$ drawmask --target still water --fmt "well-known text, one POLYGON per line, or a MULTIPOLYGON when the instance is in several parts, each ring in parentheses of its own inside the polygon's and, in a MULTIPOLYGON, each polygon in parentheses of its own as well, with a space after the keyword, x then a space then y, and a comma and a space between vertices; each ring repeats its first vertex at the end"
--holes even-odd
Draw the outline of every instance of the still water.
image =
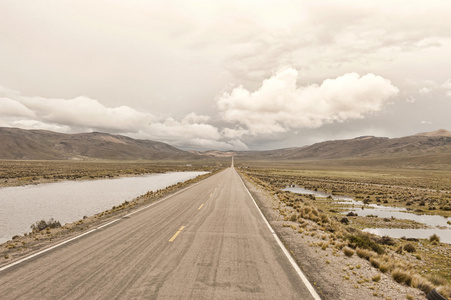
POLYGON ((42 219, 46 220, 53 218, 63 224, 76 221, 86 216, 90 216, 101 212, 146 193, 149 191, 153 191, 194 178, 208 172, 171 172, 173 173, 156 174, 134 177, 128 177, 87 181, 69 181, 45 184, 0 188, 0 243, 5 242, 15 235, 21 235, 32 230, 29 226, 42 219))
POLYGON ((309 194, 324 198, 331 197, 340 204, 346 205, 350 208, 348 212, 352 211, 363 217, 368 215, 377 216, 383 218, 389 218, 393 217, 399 219, 406 219, 425 224, 435 228, 425 229, 388 229, 384 228, 366 229, 364 231, 383 236, 386 235, 396 238, 404 237, 411 238, 428 238, 434 234, 438 235, 441 239, 442 242, 451 244, 451 227, 448 223, 451 219, 440 216, 409 213, 405 208, 401 208, 386 206, 375 204, 370 204, 364 205, 363 201, 358 201, 349 196, 333 195, 328 193, 305 189, 300 187, 288 187, 282 190, 302 194, 309 194))

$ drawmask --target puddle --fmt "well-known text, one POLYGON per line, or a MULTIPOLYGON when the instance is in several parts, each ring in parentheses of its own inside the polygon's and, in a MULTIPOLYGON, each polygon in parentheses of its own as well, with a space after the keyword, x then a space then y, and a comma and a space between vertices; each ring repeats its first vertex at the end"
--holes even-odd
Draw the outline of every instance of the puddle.
POLYGON ((376 216, 380 218, 392 218, 411 220, 436 228, 424 229, 395 229, 377 228, 365 229, 364 231, 376 234, 381 236, 386 235, 396 238, 404 237, 411 238, 429 238, 432 234, 436 234, 441 237, 441 242, 447 243, 451 243, 451 225, 447 223, 451 219, 435 215, 422 215, 408 212, 407 209, 380 205, 376 204, 370 204, 364 205, 364 203, 349 196, 337 195, 333 195, 328 193, 316 191, 294 186, 283 189, 283 191, 289 191, 295 193, 312 195, 322 198, 332 197, 338 204, 347 205, 350 209, 345 213, 352 212, 364 217, 370 215, 376 216))
POLYGON ((434 234, 440 237, 440 242, 445 243, 451 244, 451 230, 427 229, 410 229, 376 228, 368 228, 363 230, 363 231, 375 234, 381 236, 388 236, 396 238, 406 237, 407 238, 416 238, 427 239, 434 234))

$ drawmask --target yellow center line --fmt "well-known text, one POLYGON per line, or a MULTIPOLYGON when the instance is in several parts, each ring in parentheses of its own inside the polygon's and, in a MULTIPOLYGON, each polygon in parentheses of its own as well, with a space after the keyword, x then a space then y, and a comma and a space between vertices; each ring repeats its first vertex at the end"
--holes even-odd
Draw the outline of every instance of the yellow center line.
POLYGON ((198 209, 199 210, 205 205, 203 204, 202 203, 198 209))
POLYGON ((181 227, 172 237, 169 241, 169 242, 173 242, 175 239, 185 227, 186 226, 181 226, 181 227))
POLYGON ((211 192, 210 197, 212 197, 213 193, 212 194, 211 192))

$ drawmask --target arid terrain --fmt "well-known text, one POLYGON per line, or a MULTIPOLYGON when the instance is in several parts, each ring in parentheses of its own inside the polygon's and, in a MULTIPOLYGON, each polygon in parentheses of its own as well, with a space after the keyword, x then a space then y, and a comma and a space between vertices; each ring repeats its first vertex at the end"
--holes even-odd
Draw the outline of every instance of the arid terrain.
POLYGON ((380 163, 376 169, 363 166, 369 162, 359 161, 359 169, 345 161, 330 161, 327 169, 322 163, 306 162, 302 163, 290 162, 245 162, 237 164, 241 173, 258 187, 271 200, 261 200, 261 205, 265 207, 268 218, 273 220, 288 246, 300 261, 307 255, 311 255, 310 260, 320 260, 319 266, 309 265, 313 269, 326 270, 317 278, 318 282, 331 280, 325 286, 342 282, 341 289, 350 295, 363 292, 362 296, 389 299, 421 299, 424 295, 406 287, 415 287, 426 293, 433 288, 437 288, 449 297, 451 278, 451 245, 441 242, 433 237, 426 239, 404 239, 374 236, 360 230, 367 228, 426 228, 424 224, 412 221, 393 218, 379 218, 371 216, 345 215, 347 208, 342 204, 327 198, 322 199, 306 194, 298 194, 282 191, 285 187, 293 185, 316 191, 328 192, 334 195, 349 195, 369 205, 376 204, 407 209, 413 213, 451 217, 450 171, 447 167, 440 170, 396 169, 380 163), (389 290, 402 293, 391 295, 389 290))
MULTIPOLYGON (((122 161, 100 159, 92 160, 0 160, 0 187, 29 185, 68 180, 91 180, 176 171, 209 171, 211 174, 155 192, 151 192, 70 224, 59 224, 58 220, 30 220, 30 233, 18 235, 0 246, 0 268, 50 246, 101 226, 161 199, 230 166, 231 156, 235 156, 235 166, 270 223, 323 299, 373 298, 378 299, 424 299, 426 294, 434 290, 449 298, 451 279, 451 244, 440 241, 440 237, 432 235, 426 238, 398 238, 374 235, 363 231, 369 229, 433 229, 437 227, 416 221, 392 217, 382 217, 369 213, 364 214, 359 211, 387 207, 400 210, 408 214, 435 216, 442 218, 451 218, 451 157, 448 150, 449 137, 446 132, 438 132, 392 141, 401 151, 375 151, 373 137, 325 143, 321 149, 320 144, 311 147, 258 153, 226 151, 190 152, 198 158, 194 160, 189 159, 122 161), (344 158, 314 160, 312 155, 308 160, 290 159, 301 152, 335 156, 340 152, 344 158), (283 191, 289 186, 332 195, 326 197, 283 191), (361 205, 354 206, 351 214, 349 204, 332 199, 340 196, 351 197, 361 205), (356 144, 367 145, 360 149, 361 156, 352 158, 349 152, 356 144), (407 149, 413 149, 408 155, 398 156, 407 149)), ((449 220, 441 229, 447 229, 451 224, 449 220)), ((387 143, 387 139, 380 139, 376 144, 387 143)))

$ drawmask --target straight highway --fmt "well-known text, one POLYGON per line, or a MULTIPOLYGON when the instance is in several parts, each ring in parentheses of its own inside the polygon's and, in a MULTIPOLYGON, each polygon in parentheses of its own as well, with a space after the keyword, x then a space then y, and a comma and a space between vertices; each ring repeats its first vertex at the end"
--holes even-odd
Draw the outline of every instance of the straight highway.
POLYGON ((311 293, 299 274, 281 248, 234 168, 231 167, 202 181, 196 185, 150 207, 38 256, 0 271, 0 299, 320 299, 311 293))

